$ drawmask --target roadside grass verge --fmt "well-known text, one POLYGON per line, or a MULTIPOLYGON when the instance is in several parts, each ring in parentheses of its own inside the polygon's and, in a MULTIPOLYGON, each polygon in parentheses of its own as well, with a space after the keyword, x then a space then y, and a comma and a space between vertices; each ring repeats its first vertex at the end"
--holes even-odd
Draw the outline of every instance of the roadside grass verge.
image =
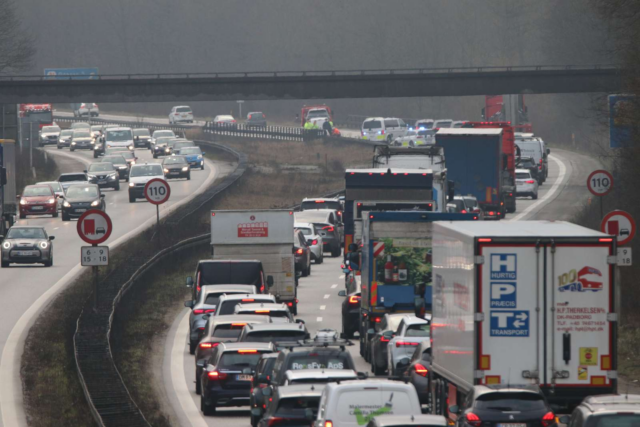
POLYGON ((21 194, 23 188, 27 185, 35 184, 37 182, 56 180, 59 175, 59 171, 55 161, 42 150, 34 148, 32 152, 32 164, 35 171, 35 177, 30 165, 30 161, 29 146, 24 146, 21 151, 16 145, 16 188, 17 194, 21 194))

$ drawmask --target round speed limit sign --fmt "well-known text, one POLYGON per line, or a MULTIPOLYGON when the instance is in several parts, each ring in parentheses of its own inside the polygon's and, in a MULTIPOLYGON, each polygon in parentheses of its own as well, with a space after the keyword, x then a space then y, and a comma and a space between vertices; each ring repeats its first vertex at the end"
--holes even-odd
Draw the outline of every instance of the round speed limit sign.
POLYGON ((587 184, 589 191, 593 194, 597 196, 605 196, 612 190, 613 186, 613 178, 611 174, 607 171, 603 170, 596 170, 590 174, 587 180, 587 184))
POLYGON ((155 178, 147 182, 144 189, 144 195, 147 200, 151 203, 157 205, 163 204, 169 199, 170 195, 170 187, 168 183, 164 180, 159 178, 155 178))

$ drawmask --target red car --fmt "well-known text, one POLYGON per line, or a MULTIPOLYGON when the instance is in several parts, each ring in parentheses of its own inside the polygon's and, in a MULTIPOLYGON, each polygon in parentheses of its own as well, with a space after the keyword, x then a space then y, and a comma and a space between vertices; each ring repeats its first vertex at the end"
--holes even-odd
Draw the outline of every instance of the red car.
POLYGON ((50 186, 46 185, 30 185, 25 187, 22 195, 17 197, 19 200, 19 213, 20 219, 24 219, 28 215, 51 215, 55 218, 58 217, 56 195, 50 186))

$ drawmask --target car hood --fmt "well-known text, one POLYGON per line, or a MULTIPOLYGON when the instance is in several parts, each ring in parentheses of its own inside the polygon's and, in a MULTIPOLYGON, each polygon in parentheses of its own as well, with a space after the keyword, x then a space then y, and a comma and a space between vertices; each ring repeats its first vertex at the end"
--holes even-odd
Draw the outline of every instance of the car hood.
POLYGON ((21 238, 17 239, 4 239, 12 244, 12 246, 33 245, 39 244, 40 242, 47 241, 46 239, 32 239, 21 238))
POLYGON ((50 196, 23 196, 22 199, 27 201, 30 202, 44 202, 54 197, 53 195, 48 195, 50 196))
POLYGON ((65 200, 70 203, 90 203, 94 201, 99 200, 99 198, 95 197, 66 197, 65 200))
POLYGON ((41 136, 54 136, 59 135, 59 132, 45 132, 41 133, 41 136))
POLYGON ((77 137, 79 138, 74 138, 73 140, 74 142, 81 141, 91 141, 92 139, 92 137, 77 137))
POLYGON ((184 155, 188 162, 189 161, 197 160, 197 158, 201 155, 195 154, 190 154, 188 155, 184 155))
POLYGON ((130 183, 138 184, 145 183, 145 184, 149 181, 153 179, 159 178, 160 179, 164 179, 164 178, 163 174, 162 176, 150 176, 134 177, 130 177, 130 183))
POLYGON ((166 164, 168 165, 163 165, 163 168, 170 169, 180 169, 180 171, 183 167, 187 167, 189 165, 187 164, 166 164))
POLYGON ((72 185, 79 184, 88 184, 88 181, 82 180, 84 181, 71 181, 61 182, 60 184, 62 185, 63 189, 65 189, 72 185))

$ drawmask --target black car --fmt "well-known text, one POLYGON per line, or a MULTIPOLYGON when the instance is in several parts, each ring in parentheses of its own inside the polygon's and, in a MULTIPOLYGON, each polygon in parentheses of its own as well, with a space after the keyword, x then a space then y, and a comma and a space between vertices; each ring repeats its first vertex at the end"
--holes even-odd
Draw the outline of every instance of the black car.
POLYGON ((535 161, 533 157, 520 157, 516 164, 516 168, 521 169, 528 169, 530 172, 532 177, 538 181, 540 185, 541 183, 540 172, 538 166, 535 161))
POLYGON ((122 155, 116 154, 112 155, 106 155, 102 158, 101 162, 107 162, 112 164, 115 170, 117 170, 119 175, 119 179, 123 179, 128 182, 130 169, 128 162, 122 155))
POLYGON ((257 365, 263 353, 272 353, 276 350, 273 344, 269 343, 222 343, 217 346, 208 360, 201 362, 203 370, 200 378, 201 384, 201 410, 204 415, 214 415, 218 406, 233 407, 249 405, 253 376, 257 365))
POLYGON ((157 158, 160 156, 170 156, 172 152, 171 148, 168 143, 176 138, 172 137, 160 137, 155 140, 155 144, 150 148, 153 154, 153 158, 157 158))
POLYGON ((74 131, 71 139, 70 148, 72 152, 77 149, 86 149, 93 150, 94 139, 91 134, 90 130, 80 129, 74 131))
POLYGON ((264 353, 258 362, 251 386, 250 404, 251 410, 251 426, 256 427, 264 412, 265 406, 265 397, 263 393, 263 390, 270 385, 271 376, 276 360, 278 353, 264 353))
POLYGON ((190 166, 185 157, 183 156, 171 156, 163 159, 162 163, 164 175, 166 179, 170 179, 185 178, 190 181, 190 166))
POLYGON ((252 127, 267 127, 267 122, 265 114, 261 112, 251 112, 247 114, 247 119, 245 125, 247 128, 252 127))
POLYGON ((431 343, 427 340, 420 343, 414 352, 407 368, 400 376, 404 380, 413 384, 418 394, 421 405, 426 405, 430 403, 429 398, 429 371, 431 364, 431 343))
POLYGON ((120 189, 119 175, 112 164, 107 162, 103 162, 99 163, 94 163, 90 164, 88 169, 84 171, 87 175, 88 179, 91 184, 96 184, 101 188, 112 188, 116 191, 120 189))
POLYGON ((358 332, 360 310, 361 304, 361 287, 352 271, 349 275, 349 280, 346 281, 346 290, 339 291, 339 296, 343 296, 345 298, 342 304, 342 333, 344 338, 353 338, 356 332, 358 332))
POLYGON ((300 272, 303 277, 305 277, 311 274, 311 251, 307 243, 303 233, 299 230, 294 230, 294 235, 293 248, 295 263, 295 270, 300 272))
POLYGON ((523 425, 530 427, 556 427, 556 417, 539 387, 535 385, 527 385, 499 384, 497 385, 477 385, 473 387, 467 396, 463 399, 458 398, 459 405, 453 405, 448 408, 450 413, 458 415, 456 423, 456 427, 499 427, 504 424, 523 425))
POLYGON ((279 426, 298 427, 311 427, 316 419, 322 394, 325 388, 325 384, 305 384, 303 385, 292 385, 278 389, 273 395, 263 419, 259 421, 258 427, 275 427, 279 426))
POLYGON ((598 427, 621 426, 625 427, 630 426, 637 427, 640 422, 640 395, 627 393, 618 395, 612 394, 590 396, 585 398, 574 410, 571 415, 565 415, 560 417, 560 422, 573 427, 598 427))
POLYGON ((214 285, 243 284, 255 286, 258 293, 267 294, 269 282, 273 283, 273 276, 266 276, 262 264, 260 260, 202 260, 198 262, 194 276, 187 276, 186 281, 187 287, 192 288, 192 299, 197 300, 202 286, 207 285, 214 285), (195 284, 193 277, 196 277, 195 284))
POLYGON ((150 144, 151 136, 149 129, 145 128, 139 128, 133 129, 134 141, 134 148, 143 147, 150 148, 150 144))
POLYGON ((80 185, 72 185, 67 188, 62 205, 62 221, 68 221, 72 218, 78 218, 88 210, 93 209, 106 210, 104 195, 101 194, 99 186, 95 184, 80 185))

